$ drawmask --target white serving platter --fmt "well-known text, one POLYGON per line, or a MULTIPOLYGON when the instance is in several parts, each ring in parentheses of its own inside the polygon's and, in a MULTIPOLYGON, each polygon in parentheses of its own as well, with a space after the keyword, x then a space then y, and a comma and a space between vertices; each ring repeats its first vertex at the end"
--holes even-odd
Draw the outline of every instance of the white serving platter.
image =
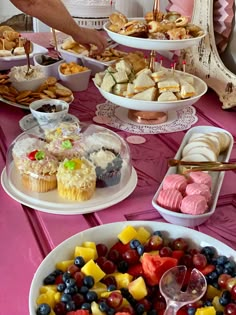
MULTIPOLYGON (((212 180, 212 187, 211 192, 212 194, 210 207, 206 213, 200 215, 182 214, 184 213, 174 212, 164 208, 157 204, 156 200, 162 188, 163 180, 160 185, 152 200, 152 205, 160 214, 165 220, 171 223, 180 225, 185 226, 191 227, 199 225, 206 221, 215 211, 219 195, 224 178, 225 172, 211 172, 212 180)), ((187 143, 191 136, 195 133, 223 132, 229 135, 230 139, 230 143, 228 148, 218 156, 218 161, 228 162, 230 157, 231 152, 234 144, 234 140, 232 135, 227 131, 223 129, 217 127, 209 126, 197 126, 190 129, 185 135, 179 148, 179 149, 174 158, 177 159, 181 159, 182 150, 187 143)), ((177 173, 177 167, 170 167, 165 176, 177 173)))
POLYGON ((75 247, 80 245, 84 242, 89 241, 97 244, 102 243, 106 244, 110 248, 118 240, 117 235, 128 225, 136 228, 143 227, 147 229, 151 234, 155 231, 160 231, 164 237, 170 240, 181 238, 186 239, 189 243, 190 248, 195 248, 199 249, 206 246, 210 246, 215 248, 218 255, 223 255, 231 259, 236 262, 235 250, 216 239, 212 237, 195 230, 166 223, 149 221, 123 221, 125 222, 120 222, 105 224, 84 230, 72 236, 61 243, 50 252, 41 263, 35 273, 31 283, 29 295, 29 315, 35 315, 37 306, 36 303, 41 287, 43 283, 43 279, 53 271, 55 270, 55 266, 57 262, 64 261, 72 258, 73 256, 75 247))
MULTIPOLYGON (((21 66, 26 64, 26 55, 19 55, 17 56, 12 56, 0 57, 0 70, 8 70, 15 66, 21 66)), ((32 42, 33 47, 32 51, 30 54, 30 60, 33 65, 33 56, 37 54, 44 54, 48 53, 48 49, 45 48, 37 44, 33 43, 32 42)))
POLYGON ((189 74, 185 74, 180 71, 176 71, 177 73, 192 77, 194 78, 194 85, 196 92, 196 96, 186 99, 179 100, 175 101, 162 102, 156 101, 146 101, 129 98, 124 97, 120 96, 107 92, 94 83, 104 98, 111 102, 115 104, 126 108, 135 110, 152 111, 158 111, 167 112, 173 110, 178 109, 195 104, 207 91, 207 86, 205 82, 199 78, 193 75, 189 74))
MULTIPOLYGON (((207 33, 206 32, 201 36, 193 38, 178 40, 161 40, 145 38, 141 38, 123 35, 118 33, 116 33, 110 30, 109 29, 110 22, 106 22, 103 27, 111 39, 118 43, 129 47, 143 49, 160 51, 175 50, 179 50, 187 48, 193 46, 198 45, 201 40, 205 37, 207 33)), ((138 18, 137 18, 128 19, 131 20, 129 21, 136 20, 144 21, 144 19, 138 18)))
POLYGON ((48 213, 55 214, 68 215, 83 214, 93 212, 107 208, 118 203, 123 200, 131 194, 137 185, 137 175, 134 168, 131 169, 131 173, 126 170, 125 166, 121 172, 121 183, 110 187, 102 188, 96 188, 95 194, 93 196, 90 200, 81 202, 65 200, 59 196, 56 190, 50 191, 46 193, 34 193, 28 191, 22 187, 19 174, 16 171, 15 167, 12 162, 9 168, 9 177, 5 168, 3 169, 1 177, 1 184, 7 194, 17 201, 36 210, 48 213))

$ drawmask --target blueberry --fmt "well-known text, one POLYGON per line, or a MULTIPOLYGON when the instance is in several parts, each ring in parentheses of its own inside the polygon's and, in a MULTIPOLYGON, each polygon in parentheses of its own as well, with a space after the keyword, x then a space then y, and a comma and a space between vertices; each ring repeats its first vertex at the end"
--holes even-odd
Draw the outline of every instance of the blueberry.
POLYGON ((101 312, 107 312, 109 308, 109 306, 105 303, 107 302, 103 301, 99 303, 99 308, 101 312))
POLYGON ((51 311, 51 309, 49 305, 45 303, 43 303, 39 305, 36 312, 37 315, 49 315, 51 311))
POLYGON ((94 284, 94 278, 91 276, 85 276, 83 280, 84 285, 88 287, 88 288, 92 288, 94 284))
POLYGON ((224 270, 227 270, 227 273, 231 275, 233 275, 235 271, 236 267, 236 266, 235 262, 231 261, 229 261, 225 263, 224 266, 224 270))
POLYGON ((67 303, 72 300, 72 298, 70 294, 67 294, 63 293, 61 297, 61 302, 67 303))
POLYGON ((65 283, 67 287, 75 286, 76 284, 76 280, 73 278, 70 278, 66 279, 65 283))
POLYGON ((117 289, 117 286, 113 284, 110 284, 107 288, 108 293, 109 292, 113 291, 117 289))
POLYGON ((224 265, 227 261, 228 263, 228 258, 225 256, 221 255, 217 257, 216 260, 218 265, 224 265))
POLYGON ((157 311, 154 309, 152 309, 148 311, 147 314, 148 315, 157 315, 157 311))
POLYGON ((218 278, 218 273, 216 271, 212 271, 212 272, 208 274, 208 278, 210 282, 211 283, 215 282, 218 278))
POLYGON ((140 245, 140 241, 136 239, 134 239, 130 241, 130 247, 131 249, 135 249, 140 245))
POLYGON ((135 307, 136 313, 139 315, 139 314, 143 314, 145 310, 145 308, 143 304, 139 303, 137 303, 135 307))
POLYGON ((212 285, 213 287, 219 290, 220 290, 220 286, 219 286, 218 282, 213 282, 212 285))
POLYGON ((222 265, 218 264, 216 266, 215 272, 216 271, 218 275, 221 275, 223 273, 224 267, 222 265))
POLYGON ((94 291, 88 291, 86 295, 86 298, 88 302, 98 301, 96 300, 98 300, 98 296, 96 292, 94 291))
POLYGON ((71 278, 71 274, 68 272, 64 272, 62 276, 63 283, 64 281, 65 283, 67 279, 71 278))
POLYGON ((85 265, 85 261, 83 257, 82 256, 78 256, 74 259, 74 263, 77 267, 81 268, 85 265))
POLYGON ((128 271, 129 266, 128 262, 122 260, 122 261, 119 262, 117 266, 117 270, 120 272, 124 273, 128 271))
POLYGON ((223 315, 224 314, 223 311, 221 311, 217 310, 216 313, 216 315, 223 315))
POLYGON ((59 275, 63 274, 63 271, 59 269, 56 269, 50 274, 53 275, 56 277, 59 275))
POLYGON ((106 313, 108 314, 106 315, 114 315, 116 312, 113 308, 109 307, 106 313))
POLYGON ((55 278, 57 278, 53 275, 52 274, 48 275, 45 279, 44 277, 43 284, 46 285, 55 284, 55 278))
POLYGON ((68 301, 68 303, 66 303, 66 309, 68 312, 76 310, 76 306, 74 301, 68 301))
POLYGON ((215 249, 213 247, 209 246, 206 246, 202 248, 201 253, 205 255, 205 256, 210 258, 212 259, 214 257, 215 253, 215 249))
POLYGON ((189 307, 187 310, 188 315, 194 315, 196 311, 196 308, 192 307, 189 307))
POLYGON ((66 287, 65 283, 61 283, 57 285, 57 291, 59 292, 63 292, 64 291, 66 287))
POLYGON ((137 251, 140 256, 142 256, 144 252, 144 247, 141 243, 137 248, 137 251))
POLYGON ((229 291, 225 290, 226 291, 223 291, 220 298, 219 299, 219 303, 223 306, 225 306, 230 303, 231 299, 231 295, 229 291))
POLYGON ((86 302, 81 305, 81 309, 91 311, 91 304, 86 302))
POLYGON ((120 290, 123 297, 126 298, 130 295, 130 294, 127 288, 121 288, 120 290))
POLYGON ((154 230, 153 235, 157 235, 161 237, 162 237, 162 233, 159 231, 155 231, 154 230))
POLYGON ((83 294, 81 295, 86 295, 89 290, 87 286, 81 286, 79 289, 79 293, 83 294))
POLYGON ((202 304, 205 306, 212 306, 212 305, 211 301, 207 300, 202 304))
POLYGON ((78 292, 78 288, 75 286, 69 286, 71 287, 66 287, 64 291, 65 294, 73 295, 77 293, 78 292))

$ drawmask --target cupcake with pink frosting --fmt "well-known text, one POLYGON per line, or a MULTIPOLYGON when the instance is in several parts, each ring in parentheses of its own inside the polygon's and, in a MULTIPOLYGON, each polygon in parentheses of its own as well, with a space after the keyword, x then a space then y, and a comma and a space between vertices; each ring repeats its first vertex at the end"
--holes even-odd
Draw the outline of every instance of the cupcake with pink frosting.
POLYGON ((181 203, 180 210, 182 213, 194 215, 198 215, 202 214, 206 212, 208 208, 208 205, 205 197, 201 195, 196 195, 189 195, 183 198, 182 202, 181 203))
POLYGON ((174 188, 170 189, 161 190, 159 194, 157 199, 157 203, 162 207, 172 211, 179 212, 182 201, 183 198, 181 193, 176 189, 172 189, 174 188))

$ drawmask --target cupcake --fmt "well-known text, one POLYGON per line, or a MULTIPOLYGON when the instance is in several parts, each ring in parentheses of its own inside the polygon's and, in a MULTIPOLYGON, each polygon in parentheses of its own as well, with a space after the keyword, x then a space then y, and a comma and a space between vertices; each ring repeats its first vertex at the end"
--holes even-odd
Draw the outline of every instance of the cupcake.
POLYGON ((21 158, 31 152, 35 150, 44 150, 46 145, 46 144, 44 141, 34 137, 29 137, 28 135, 21 139, 17 140, 13 146, 12 151, 12 155, 14 163, 17 168, 18 169, 21 164, 21 158))
POLYGON ((87 154, 87 158, 94 164, 97 178, 96 182, 96 186, 100 188, 107 187, 115 185, 119 183, 121 178, 121 171, 123 163, 123 159, 121 157, 121 152, 122 144, 120 139, 116 136, 110 133, 106 132, 98 132, 91 135, 88 135, 85 139, 85 146, 87 154))
POLYGON ((42 193, 42 192, 46 192, 55 189, 57 186, 57 182, 56 175, 59 164, 56 158, 49 153, 48 151, 44 150, 35 150, 28 153, 21 157, 20 162, 18 166, 20 173, 23 187, 30 191, 42 193))
POLYGON ((123 161, 119 154, 118 155, 115 151, 108 149, 101 149, 93 152, 88 155, 88 159, 94 164, 96 173, 96 186, 100 188, 106 187, 113 186, 119 183, 121 178, 121 170, 123 162, 123 161))
POLYGON ((66 159, 60 163, 57 174, 57 181, 58 185, 57 187, 59 195, 63 198, 68 200, 85 201, 90 199, 93 195, 95 190, 96 184, 96 177, 95 168, 93 164, 89 161, 83 157, 80 159, 76 158, 72 159, 66 159))
POLYGON ((48 129, 45 130, 45 138, 47 142, 49 142, 55 140, 59 138, 69 138, 73 140, 77 140, 81 139, 82 135, 81 132, 81 128, 79 124, 80 123, 74 122, 75 123, 67 122, 61 122, 56 128, 48 129))
POLYGON ((81 140, 75 140, 71 138, 59 138, 51 141, 47 146, 48 151, 56 157, 59 161, 63 161, 65 158, 69 159, 82 157, 85 153, 84 148, 84 146, 81 140))

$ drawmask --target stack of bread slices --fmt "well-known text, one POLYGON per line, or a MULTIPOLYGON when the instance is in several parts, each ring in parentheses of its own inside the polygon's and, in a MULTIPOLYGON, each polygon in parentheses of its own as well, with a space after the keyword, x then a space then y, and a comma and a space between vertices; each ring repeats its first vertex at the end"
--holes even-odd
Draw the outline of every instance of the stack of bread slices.
POLYGON ((110 66, 104 71, 96 74, 94 80, 95 84, 105 91, 122 97, 131 98, 138 100, 166 102, 171 102, 189 98, 196 96, 196 90, 194 84, 194 77, 182 72, 177 72, 159 65, 156 66, 157 70, 152 71, 147 67, 135 73, 131 64, 123 58, 122 60, 111 66, 110 66))

